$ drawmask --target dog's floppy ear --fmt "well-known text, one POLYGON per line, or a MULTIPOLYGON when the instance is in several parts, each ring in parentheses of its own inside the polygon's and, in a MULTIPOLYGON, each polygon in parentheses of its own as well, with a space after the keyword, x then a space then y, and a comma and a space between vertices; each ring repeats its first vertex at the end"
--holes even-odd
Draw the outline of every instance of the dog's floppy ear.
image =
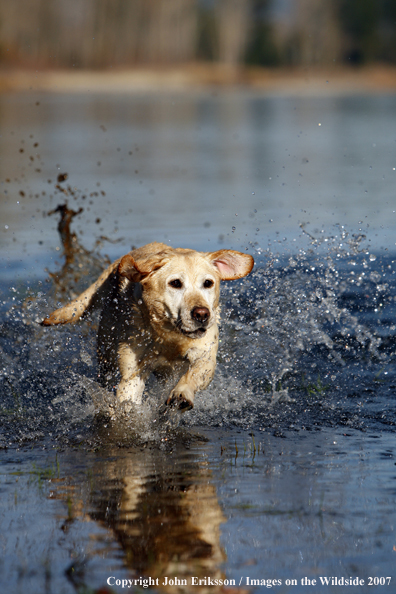
POLYGON ((118 267, 118 272, 121 277, 125 277, 134 282, 140 282, 144 276, 150 273, 139 269, 137 264, 131 254, 127 254, 122 258, 118 267))
POLYGON ((134 282, 140 282, 151 273, 160 268, 168 261, 168 253, 171 249, 166 244, 156 243, 156 242, 142 247, 124 256, 121 260, 118 267, 118 273, 121 277, 125 277, 134 282))
POLYGON ((217 269, 220 274, 221 280, 234 280, 248 275, 251 271, 254 265, 254 260, 251 255, 232 250, 220 250, 218 251, 207 254, 208 258, 217 269))

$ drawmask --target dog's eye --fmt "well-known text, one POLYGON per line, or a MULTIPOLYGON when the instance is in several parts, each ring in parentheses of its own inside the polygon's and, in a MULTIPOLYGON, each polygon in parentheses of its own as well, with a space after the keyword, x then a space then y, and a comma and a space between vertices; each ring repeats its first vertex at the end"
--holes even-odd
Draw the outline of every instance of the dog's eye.
POLYGON ((210 288, 212 287, 214 283, 213 280, 209 279, 208 279, 206 280, 205 280, 203 284, 204 288, 210 288))
POLYGON ((171 286, 178 289, 182 288, 182 281, 181 283, 180 279, 175 279, 169 282, 170 287, 171 286))

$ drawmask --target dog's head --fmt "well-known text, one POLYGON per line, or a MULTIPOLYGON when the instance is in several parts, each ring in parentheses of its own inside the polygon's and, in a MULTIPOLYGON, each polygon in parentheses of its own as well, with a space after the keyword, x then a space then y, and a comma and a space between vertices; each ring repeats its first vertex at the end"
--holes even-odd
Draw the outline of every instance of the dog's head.
POLYGON ((220 289, 220 281, 242 278, 250 273, 254 264, 252 256, 231 250, 222 250, 210 253, 198 252, 181 248, 173 249, 163 244, 154 243, 143 247, 123 257, 119 265, 118 271, 121 277, 125 277, 136 283, 142 283, 142 300, 147 310, 151 323, 160 333, 174 331, 191 338, 201 338, 217 320, 220 289))

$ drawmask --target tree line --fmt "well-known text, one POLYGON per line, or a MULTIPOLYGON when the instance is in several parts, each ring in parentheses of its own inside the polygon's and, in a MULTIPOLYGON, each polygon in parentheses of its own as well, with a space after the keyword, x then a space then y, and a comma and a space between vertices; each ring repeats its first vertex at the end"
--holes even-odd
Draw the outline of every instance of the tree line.
POLYGON ((9 67, 86 68, 92 69, 190 63, 195 61, 214 62, 236 66, 247 64, 263 66, 300 66, 350 63, 358 64, 376 61, 396 63, 396 0, 44 0, 0 0, 0 65, 9 67))

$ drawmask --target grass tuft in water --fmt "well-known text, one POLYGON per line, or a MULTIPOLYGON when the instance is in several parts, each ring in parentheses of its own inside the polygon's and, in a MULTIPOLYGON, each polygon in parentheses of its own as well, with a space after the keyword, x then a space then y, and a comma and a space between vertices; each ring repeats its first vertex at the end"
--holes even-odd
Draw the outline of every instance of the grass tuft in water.
POLYGON ((305 377, 303 374, 303 387, 306 391, 309 397, 317 396, 324 397, 330 386, 329 384, 323 384, 323 383, 319 375, 318 375, 316 383, 310 383, 307 385, 305 385, 305 377))

